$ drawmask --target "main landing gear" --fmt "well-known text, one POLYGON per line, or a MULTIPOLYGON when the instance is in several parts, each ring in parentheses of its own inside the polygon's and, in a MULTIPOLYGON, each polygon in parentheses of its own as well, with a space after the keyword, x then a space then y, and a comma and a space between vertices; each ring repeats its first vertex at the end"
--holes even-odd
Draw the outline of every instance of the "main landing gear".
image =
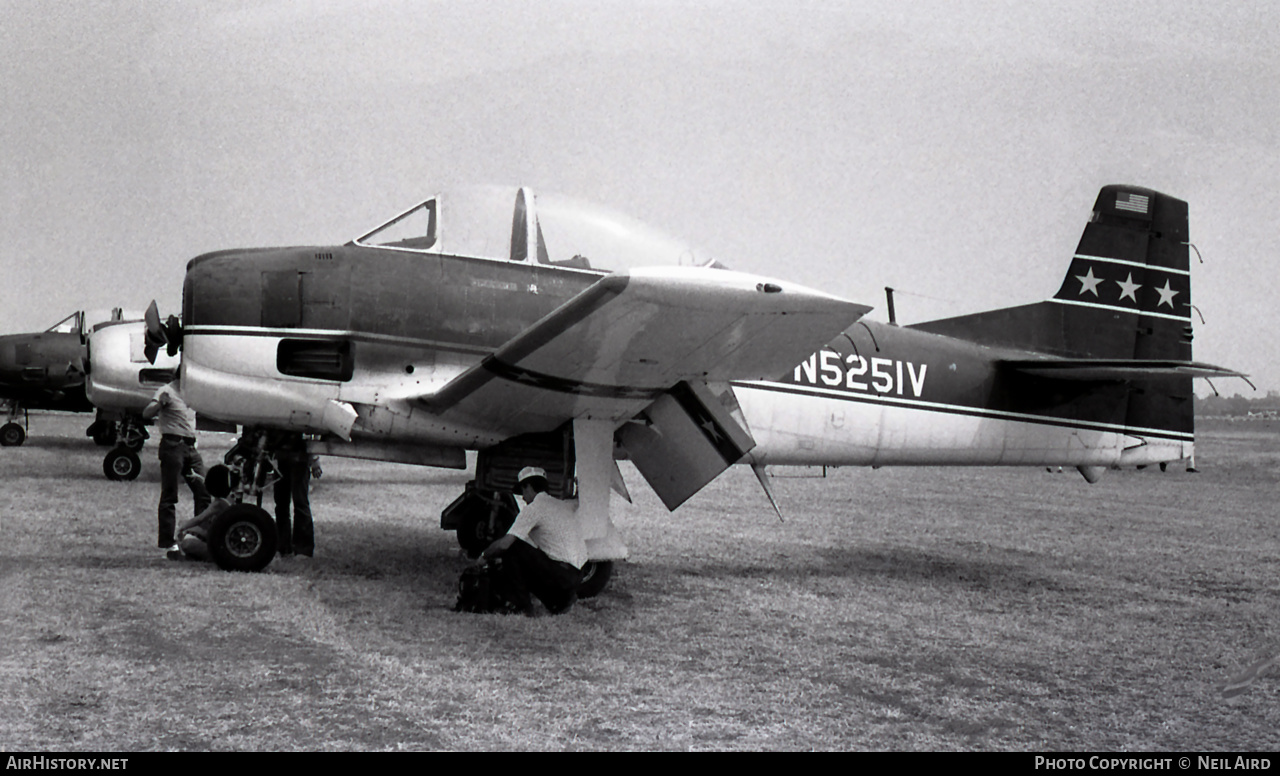
POLYGON ((475 480, 465 486, 464 493, 443 510, 441 517, 441 528, 455 530, 460 545, 469 558, 477 558, 494 541, 504 535, 514 522, 519 511, 515 497, 509 493, 497 491, 485 491, 476 487, 475 480))
MULTIPOLYGON (((481 490, 474 480, 465 485, 464 493, 443 510, 441 517, 442 528, 455 530, 459 544, 469 558, 477 558, 494 541, 506 534, 518 515, 519 509, 515 496, 507 492, 481 490)), ((614 560, 587 561, 582 570, 582 580, 577 593, 579 599, 587 599, 599 595, 607 585, 613 573, 614 560)))

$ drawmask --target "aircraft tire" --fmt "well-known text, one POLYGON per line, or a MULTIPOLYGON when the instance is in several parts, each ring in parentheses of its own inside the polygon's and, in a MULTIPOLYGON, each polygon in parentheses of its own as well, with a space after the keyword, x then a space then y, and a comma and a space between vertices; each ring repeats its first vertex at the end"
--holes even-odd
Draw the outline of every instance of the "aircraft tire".
POLYGON ((578 599, 584 599, 593 598, 602 592, 611 577, 614 566, 614 561, 589 561, 582 567, 583 577, 578 589, 578 599))
POLYGON ((123 448, 115 448, 107 453, 103 462, 103 470, 106 477, 113 481, 132 481, 138 477, 141 469, 140 458, 133 452, 123 448))
POLYGON ((22 426, 16 423, 11 422, 0 426, 0 446, 13 447, 22 445, 26 438, 26 433, 22 426))
POLYGON ((491 503, 478 494, 470 493, 464 502, 457 507, 459 511, 456 533, 459 544, 469 557, 476 558, 494 541, 504 535, 514 522, 519 510, 514 498, 508 494, 496 495, 501 501, 501 507, 494 526, 490 524, 491 503))
POLYGON ((457 539, 460 546, 469 558, 476 558, 494 541, 488 538, 488 531, 483 519, 479 516, 467 515, 462 517, 456 531, 457 539))
POLYGON ((209 530, 209 551, 215 563, 223 570, 254 572, 264 569, 274 557, 277 547, 276 525, 273 518, 263 509, 255 505, 242 503, 231 506, 215 518, 209 530))

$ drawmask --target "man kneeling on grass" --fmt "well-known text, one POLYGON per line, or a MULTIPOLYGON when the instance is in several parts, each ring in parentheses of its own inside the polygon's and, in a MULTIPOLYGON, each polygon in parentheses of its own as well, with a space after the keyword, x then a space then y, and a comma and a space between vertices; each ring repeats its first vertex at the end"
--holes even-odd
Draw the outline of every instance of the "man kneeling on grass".
POLYGON ((213 499, 209 506, 200 513, 179 526, 177 532, 179 549, 170 549, 166 556, 171 560, 191 559, 196 560, 212 560, 207 547, 209 530, 214 519, 234 503, 230 497, 232 489, 232 474, 230 469, 223 465, 216 465, 209 470, 205 480, 205 488, 213 499))
POLYGON ((547 493, 548 484, 545 470, 535 467, 526 467, 518 473, 517 482, 526 505, 506 535, 493 542, 481 555, 492 570, 492 578, 498 593, 522 613, 534 614, 530 593, 536 596, 553 615, 569 610, 577 599, 577 590, 582 580, 581 568, 590 559, 576 514, 578 500, 559 500, 547 493))

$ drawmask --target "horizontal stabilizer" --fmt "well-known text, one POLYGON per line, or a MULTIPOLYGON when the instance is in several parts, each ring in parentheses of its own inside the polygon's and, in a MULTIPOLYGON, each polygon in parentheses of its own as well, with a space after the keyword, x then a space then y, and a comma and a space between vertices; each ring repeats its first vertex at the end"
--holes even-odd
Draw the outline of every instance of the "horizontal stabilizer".
POLYGON ((1102 359, 1032 359, 1028 360, 1006 360, 999 362, 1003 366, 1028 375, 1066 380, 1099 381, 1153 380, 1166 379, 1244 377, 1242 372, 1199 362, 1168 360, 1102 359))

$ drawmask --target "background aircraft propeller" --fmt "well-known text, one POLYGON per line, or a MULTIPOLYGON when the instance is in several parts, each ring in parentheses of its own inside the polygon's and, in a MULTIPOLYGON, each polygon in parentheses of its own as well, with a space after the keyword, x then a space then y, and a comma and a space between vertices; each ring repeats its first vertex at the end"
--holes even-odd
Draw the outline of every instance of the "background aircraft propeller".
POLYGON ((167 355, 171 357, 176 356, 182 346, 183 332, 178 317, 171 314, 162 324, 156 302, 153 300, 148 307, 144 316, 146 328, 146 333, 144 347, 144 354, 150 363, 154 364, 161 344, 165 346, 167 355))

